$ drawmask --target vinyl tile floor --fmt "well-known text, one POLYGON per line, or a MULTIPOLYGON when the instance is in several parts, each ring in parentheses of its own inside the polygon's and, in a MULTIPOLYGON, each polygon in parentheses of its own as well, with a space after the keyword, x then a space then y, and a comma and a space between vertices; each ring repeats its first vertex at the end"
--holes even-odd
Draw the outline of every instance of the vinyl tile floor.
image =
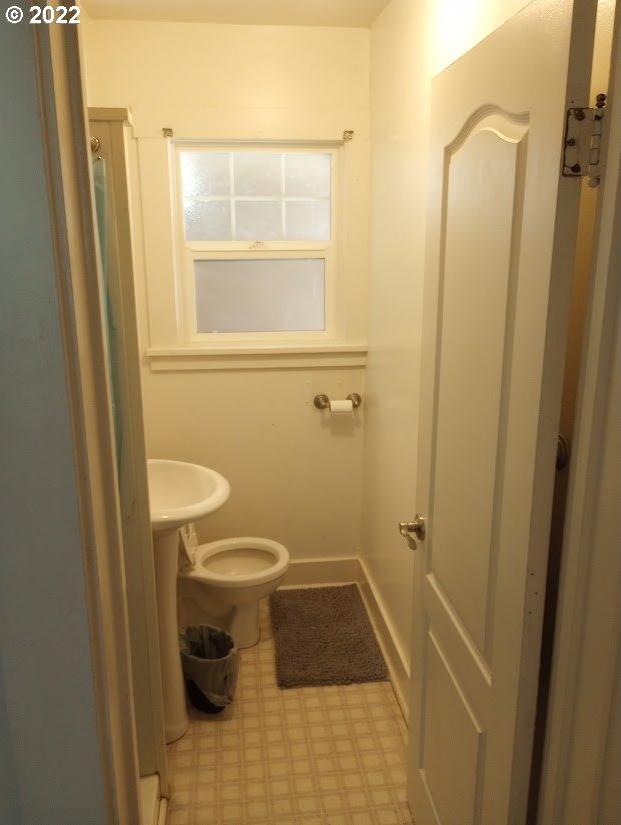
POLYGON ((261 640, 257 646, 242 651, 238 686, 233 704, 217 717, 191 712, 189 729, 184 737, 168 747, 172 791, 167 825, 411 825, 412 821, 405 799, 405 760, 406 726, 389 681, 343 686, 313 687, 282 690, 277 687, 274 660, 274 645, 267 601, 261 604, 261 640))

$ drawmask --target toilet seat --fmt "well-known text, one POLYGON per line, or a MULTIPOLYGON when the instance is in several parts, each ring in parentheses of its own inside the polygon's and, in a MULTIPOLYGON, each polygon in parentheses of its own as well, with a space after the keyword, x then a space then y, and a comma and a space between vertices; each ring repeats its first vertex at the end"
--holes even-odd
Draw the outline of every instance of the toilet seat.
POLYGON ((282 544, 268 539, 255 537, 235 537, 199 545, 191 553, 193 560, 192 569, 180 571, 180 626, 207 624, 227 630, 233 637, 238 648, 250 647, 256 643, 260 636, 259 619, 259 602, 275 591, 284 579, 289 565, 289 553, 282 544))
POLYGON ((196 551, 193 568, 183 573, 184 578, 199 580, 220 588, 254 586, 270 582, 283 576, 289 564, 289 554, 282 544, 268 539, 256 537, 235 537, 199 545, 196 551))

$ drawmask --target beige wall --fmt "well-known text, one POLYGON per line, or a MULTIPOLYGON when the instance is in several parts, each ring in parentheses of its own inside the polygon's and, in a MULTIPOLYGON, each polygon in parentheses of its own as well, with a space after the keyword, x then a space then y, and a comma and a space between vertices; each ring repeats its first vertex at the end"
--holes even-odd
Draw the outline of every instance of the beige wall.
MULTIPOLYGON (((148 340, 159 319, 147 316, 147 291, 168 276, 172 262, 161 258, 145 267, 145 250, 142 202, 146 186, 138 171, 138 156, 162 145, 161 128, 168 125, 178 137, 305 139, 336 139, 348 128, 356 132, 346 151, 350 186, 343 204, 342 247, 339 265, 343 299, 348 303, 346 338, 360 340, 365 328, 368 269, 368 208, 369 30, 127 22, 90 20, 85 30, 89 106, 128 106, 132 112, 136 139, 130 156, 140 341, 142 350, 161 342, 148 340)), ((311 405, 314 393, 324 392, 340 398, 355 390, 365 396, 363 368, 340 368, 151 372, 145 361, 142 371, 147 448, 150 455, 204 463, 222 472, 232 483, 232 496, 225 507, 198 526, 203 541, 230 535, 263 535, 285 542, 294 558, 351 555, 360 552, 363 412, 352 418, 329 421, 311 405)), ((146 232, 150 237, 171 231, 164 206, 157 207, 146 232)), ((152 165, 148 175, 162 175, 162 168, 152 165)))
POLYGON ((372 155, 370 316, 365 449, 365 482, 363 502, 363 556, 405 664, 410 660, 413 562, 410 550, 397 532, 397 521, 413 517, 416 511, 416 480, 421 308, 424 260, 427 150, 431 78, 527 4, 522 0, 431 0, 392 0, 371 28, 371 133, 372 155))
POLYGON ((528 4, 528 0, 427 0, 427 13, 430 29, 429 71, 434 75, 440 72, 483 39, 528 4))
POLYGON ((364 555, 369 575, 381 599, 404 659, 409 660, 413 568, 411 552, 397 532, 397 522, 414 515, 418 416, 421 298, 424 245, 425 179, 424 163, 427 134, 428 85, 426 73, 424 18, 417 3, 412 0, 393 0, 375 23, 372 30, 371 86, 372 124, 372 190, 371 281, 365 458, 365 490, 363 516, 364 555))
POLYGON ((173 126, 179 136, 237 137, 224 131, 235 117, 252 116, 255 137, 272 136, 276 128, 287 137, 296 137, 301 125, 311 124, 313 133, 325 132, 333 123, 338 130, 329 136, 338 138, 344 128, 361 128, 365 133, 368 122, 368 72, 369 32, 364 29, 274 26, 256 26, 101 20, 91 18, 86 29, 87 69, 90 105, 105 106, 126 105, 131 108, 136 135, 159 137, 163 126, 173 126), (351 116, 358 123, 346 126, 351 116))

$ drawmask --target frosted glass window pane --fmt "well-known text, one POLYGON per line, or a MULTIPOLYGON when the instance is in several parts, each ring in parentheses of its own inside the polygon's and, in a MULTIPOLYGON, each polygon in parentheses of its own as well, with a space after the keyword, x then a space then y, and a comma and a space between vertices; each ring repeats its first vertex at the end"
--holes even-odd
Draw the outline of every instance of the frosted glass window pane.
POLYGON ((234 157, 234 181, 235 195, 258 196, 280 196, 282 187, 281 162, 281 154, 257 152, 235 152, 234 157))
POLYGON ((231 223, 230 204, 229 200, 199 201, 184 199, 184 214, 185 234, 187 241, 216 240, 226 240, 231 239, 231 223))
POLYGON ((285 202, 286 232, 286 238, 290 240, 306 239, 311 240, 329 240, 331 235, 330 218, 330 201, 315 200, 317 201, 289 201, 285 202))
POLYGON ((282 238, 281 200, 251 201, 237 200, 235 204, 236 226, 236 239, 243 240, 272 240, 282 238))
POLYGON ((331 158, 330 154, 308 153, 286 153, 285 158, 285 196, 304 196, 326 198, 330 198, 331 176, 331 158))
POLYGON ((183 193, 185 197, 216 195, 225 196, 230 194, 229 152, 209 152, 183 151, 181 155, 181 166, 183 193))
POLYGON ((294 331, 324 330, 325 326, 324 311, 324 271, 325 263, 323 259, 264 259, 260 260, 204 260, 195 262, 197 329, 199 333, 294 331))

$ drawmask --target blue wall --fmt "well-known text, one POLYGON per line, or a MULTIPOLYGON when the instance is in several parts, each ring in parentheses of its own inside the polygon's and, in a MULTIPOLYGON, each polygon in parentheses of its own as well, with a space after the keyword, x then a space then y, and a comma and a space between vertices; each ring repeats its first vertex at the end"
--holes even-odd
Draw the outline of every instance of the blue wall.
POLYGON ((103 825, 107 820, 103 769, 97 727, 83 565, 84 548, 79 519, 75 469, 48 204, 41 143, 32 28, 27 23, 8 25, 2 12, 0 27, 0 346, 0 429, 2 448, 0 475, 0 821, 4 825, 103 825))

